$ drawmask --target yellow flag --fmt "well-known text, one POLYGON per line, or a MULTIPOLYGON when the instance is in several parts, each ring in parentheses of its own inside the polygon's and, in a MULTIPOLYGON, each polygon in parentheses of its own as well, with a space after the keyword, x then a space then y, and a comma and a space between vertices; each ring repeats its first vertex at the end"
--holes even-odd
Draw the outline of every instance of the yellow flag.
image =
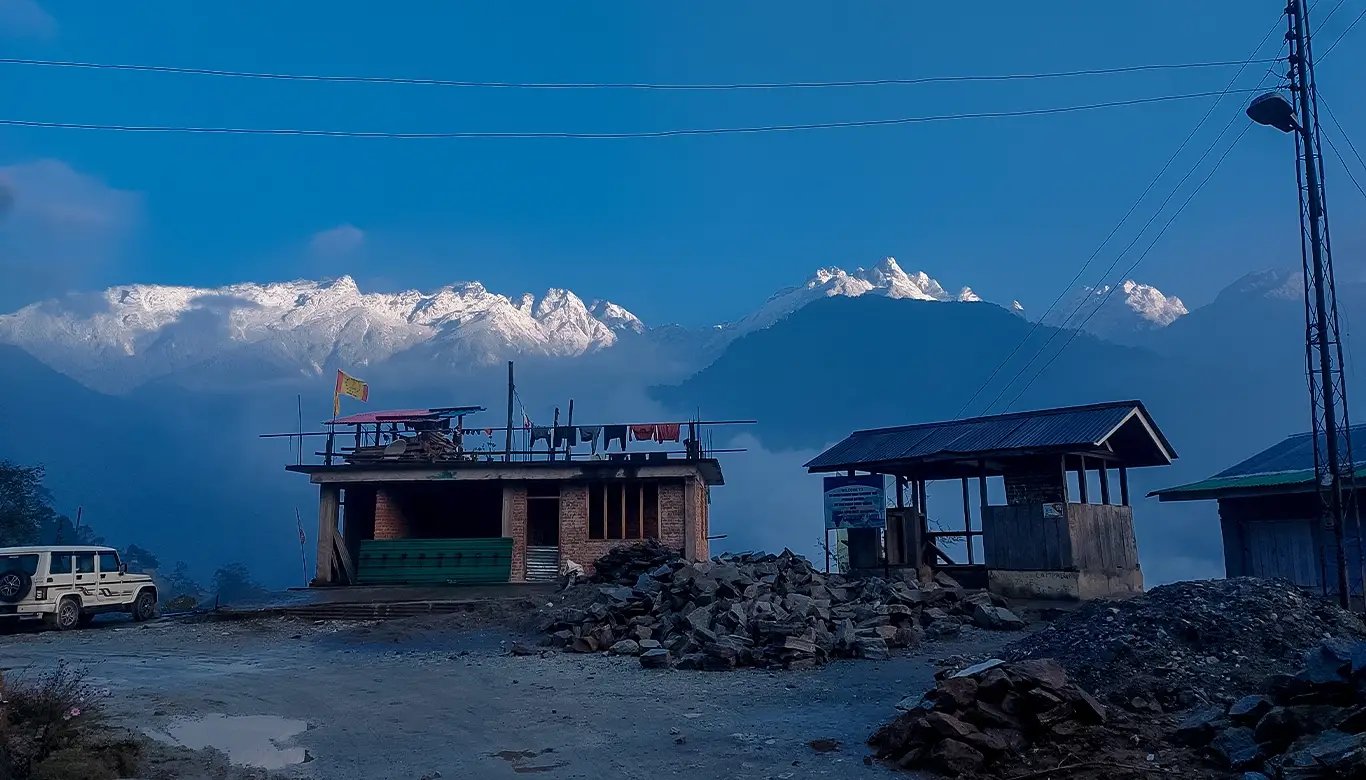
POLYGON ((338 370, 334 398, 334 417, 339 416, 340 406, 340 396, 345 395, 355 398, 363 402, 368 402, 368 383, 348 375, 342 371, 338 370))

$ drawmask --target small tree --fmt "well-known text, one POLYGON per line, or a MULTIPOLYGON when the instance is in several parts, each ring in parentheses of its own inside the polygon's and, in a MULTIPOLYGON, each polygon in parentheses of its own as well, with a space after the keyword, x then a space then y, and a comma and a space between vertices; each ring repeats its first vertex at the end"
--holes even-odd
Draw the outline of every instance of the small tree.
POLYGON ((151 551, 131 543, 123 553, 123 559, 130 571, 148 573, 156 571, 159 567, 159 562, 156 556, 151 551))
POLYGON ((228 602, 249 600, 262 597, 267 593, 266 589, 253 579, 247 567, 241 563, 231 563, 215 571, 212 580, 212 589, 221 601, 228 602))
POLYGON ((0 547, 32 544, 40 542, 40 531, 55 521, 56 515, 52 507, 51 495, 43 484, 45 473, 43 466, 21 466, 7 460, 0 460, 0 547))

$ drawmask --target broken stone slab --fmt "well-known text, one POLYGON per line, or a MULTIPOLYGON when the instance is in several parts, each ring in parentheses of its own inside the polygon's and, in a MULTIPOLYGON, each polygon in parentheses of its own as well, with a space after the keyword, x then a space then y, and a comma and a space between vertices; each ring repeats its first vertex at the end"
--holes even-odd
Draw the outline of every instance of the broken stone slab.
POLYGON ((670 665, 671 657, 669 650, 656 648, 644 651, 639 657, 640 661, 642 667, 652 669, 666 668, 670 665))
POLYGON ((1249 695, 1237 700, 1230 707, 1227 714, 1230 719, 1241 725, 1253 726, 1268 712, 1274 707, 1274 703, 1266 696, 1258 695, 1249 695))
POLYGON ((973 621, 979 627, 991 630, 1020 630, 1026 627, 1025 621, 1006 608, 993 606, 989 603, 976 603, 973 610, 973 621))
POLYGON ((1009 673, 1019 678, 1033 682, 1042 687, 1055 692, 1065 690, 1067 686, 1067 680, 1066 673, 1058 662, 1050 658, 1043 659, 1030 659, 1017 662, 1011 665, 1009 673))
POLYGON ((1191 747, 1203 747, 1211 742, 1219 731, 1229 725, 1222 708, 1208 707, 1193 712, 1180 722, 1173 733, 1173 737, 1178 743, 1191 747))
POLYGON ((629 639, 624 639, 615 643, 609 648, 609 652, 614 655, 639 655, 641 652, 641 647, 635 640, 629 639))
POLYGON ((926 718, 926 724, 941 736, 950 739, 964 739, 969 735, 977 731, 975 727, 949 714, 939 711, 933 711, 926 718))
POLYGON ((949 675, 950 678, 969 677, 973 677, 1003 665, 1005 661, 997 658, 993 658, 967 667, 949 675))
POLYGON ((1210 754, 1225 767, 1236 771, 1256 767, 1263 757, 1262 746, 1253 738, 1253 730, 1245 726, 1232 726, 1221 733, 1209 743, 1210 754))

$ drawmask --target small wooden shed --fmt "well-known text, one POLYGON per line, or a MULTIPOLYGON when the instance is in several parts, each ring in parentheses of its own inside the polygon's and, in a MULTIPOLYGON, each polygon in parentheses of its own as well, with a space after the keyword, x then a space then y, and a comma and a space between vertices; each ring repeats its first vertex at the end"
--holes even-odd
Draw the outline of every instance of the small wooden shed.
MULTIPOLYGON (((974 580, 985 580, 994 591, 1017 597, 1087 599, 1141 592, 1142 586, 1128 485, 1129 468, 1169 465, 1177 456, 1140 401, 1124 401, 858 431, 806 464, 810 473, 880 474, 894 478, 896 507, 888 510, 888 525, 880 532, 881 566, 929 567, 974 580), (934 530, 927 507, 926 484, 942 480, 962 481, 963 527, 934 530), (937 542, 945 538, 966 538, 966 561, 953 560, 937 542), (995 478, 1004 482, 1005 505, 991 505, 987 483, 995 478), (973 528, 971 481, 977 482, 978 526, 973 528), (972 541, 980 536, 983 554, 980 564, 975 558, 972 541)), ((856 531, 850 530, 850 551, 854 554, 856 531)))
MULTIPOLYGON (((1306 432, 1290 437, 1207 479, 1152 492, 1162 502, 1216 500, 1221 525, 1226 575, 1285 579, 1328 595, 1337 593, 1336 543, 1330 530, 1326 529, 1314 472, 1315 436, 1306 432)), ((1362 584, 1361 518, 1356 512, 1343 527, 1351 595, 1360 595, 1362 584)), ((1354 480, 1365 488, 1366 462, 1356 455, 1354 480)), ((1366 426, 1353 427, 1349 433, 1354 442, 1366 442, 1366 426)), ((1319 452, 1326 450, 1326 438, 1320 434, 1318 442, 1319 452)), ((1359 488, 1352 506, 1359 507, 1363 497, 1359 488)))

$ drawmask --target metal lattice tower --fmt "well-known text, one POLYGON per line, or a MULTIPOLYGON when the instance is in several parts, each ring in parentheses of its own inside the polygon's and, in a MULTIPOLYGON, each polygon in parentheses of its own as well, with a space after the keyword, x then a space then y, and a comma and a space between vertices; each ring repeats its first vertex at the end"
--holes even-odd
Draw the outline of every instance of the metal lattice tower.
MULTIPOLYGON (((1294 131, 1297 152, 1296 167, 1299 196, 1306 321, 1306 367, 1310 394, 1316 480, 1324 528, 1331 534, 1335 559, 1333 565, 1339 602, 1344 608, 1351 604, 1344 527, 1348 521, 1356 520, 1354 460, 1353 456, 1328 219, 1311 38, 1306 0, 1289 0, 1286 10, 1289 49, 1287 78, 1295 116, 1290 128, 1294 131)), ((1327 560, 1321 560, 1325 592, 1328 586, 1327 560)))

